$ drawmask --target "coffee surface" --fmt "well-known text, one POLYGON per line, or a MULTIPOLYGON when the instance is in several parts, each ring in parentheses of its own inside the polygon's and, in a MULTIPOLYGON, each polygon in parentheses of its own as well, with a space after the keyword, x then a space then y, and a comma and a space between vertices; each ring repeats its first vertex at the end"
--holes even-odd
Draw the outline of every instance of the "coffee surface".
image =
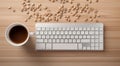
POLYGON ((28 33, 25 27, 19 25, 17 26, 16 26, 11 29, 9 34, 10 40, 14 42, 15 43, 21 43, 25 41, 28 35, 28 33))

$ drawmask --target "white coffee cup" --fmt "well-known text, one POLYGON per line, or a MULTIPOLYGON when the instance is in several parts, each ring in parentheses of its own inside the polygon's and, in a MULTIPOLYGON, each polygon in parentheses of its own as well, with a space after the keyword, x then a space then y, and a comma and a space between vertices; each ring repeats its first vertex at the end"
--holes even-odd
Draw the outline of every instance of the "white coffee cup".
POLYGON ((10 25, 9 25, 6 30, 5 33, 5 37, 8 43, 14 46, 21 46, 27 43, 29 39, 29 37, 30 37, 28 28, 23 24, 19 23, 14 23, 10 25), (9 32, 10 34, 11 29, 14 29, 12 28, 16 26, 20 26, 24 27, 27 31, 27 35, 26 39, 22 42, 20 43, 16 43, 11 40, 10 37, 9 32))

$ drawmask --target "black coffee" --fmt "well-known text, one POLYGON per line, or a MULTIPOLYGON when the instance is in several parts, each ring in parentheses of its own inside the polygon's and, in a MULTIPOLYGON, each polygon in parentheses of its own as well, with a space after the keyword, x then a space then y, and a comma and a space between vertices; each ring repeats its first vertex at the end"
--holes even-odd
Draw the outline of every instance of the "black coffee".
POLYGON ((12 42, 13 41, 15 43, 21 43, 25 41, 28 35, 28 33, 25 27, 19 25, 14 27, 10 30, 9 36, 12 42))

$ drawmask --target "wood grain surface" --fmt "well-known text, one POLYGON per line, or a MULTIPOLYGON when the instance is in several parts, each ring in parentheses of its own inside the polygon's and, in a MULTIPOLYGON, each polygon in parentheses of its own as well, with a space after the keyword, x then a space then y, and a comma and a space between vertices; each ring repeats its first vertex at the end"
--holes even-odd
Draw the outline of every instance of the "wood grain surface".
MULTIPOLYGON (((104 42, 105 50, 101 52, 94 51, 96 52, 90 51, 91 52, 85 51, 36 51, 35 48, 35 41, 34 36, 30 37, 30 39, 28 43, 24 46, 20 47, 16 47, 9 45, 5 39, 5 31, 7 26, 13 23, 20 22, 26 25, 29 29, 29 31, 34 31, 35 23, 37 23, 32 20, 31 20, 28 22, 24 22, 24 21, 27 16, 23 13, 21 13, 19 9, 21 8, 21 1, 23 0, 0 0, 0 66, 108 66, 120 66, 120 0, 99 0, 99 1, 94 7, 94 5, 92 6, 100 11, 100 13, 101 17, 97 19, 105 25, 105 31, 104 42), (11 7, 12 5, 13 9, 16 9, 16 11, 14 14, 12 11, 8 9, 10 5, 11 7)), ((49 0, 32 0, 36 3, 42 3, 46 5, 50 5, 51 4, 47 1, 49 0)), ((84 2, 84 0, 75 0, 75 2, 85 3, 84 2)), ((53 5, 49 6, 54 9, 57 6, 51 6, 53 5)), ((57 3, 54 3, 54 5, 57 5, 57 3)), ((83 20, 81 19, 82 20, 78 22, 80 22, 83 20)), ((64 23, 64 20, 63 21, 64 23)))

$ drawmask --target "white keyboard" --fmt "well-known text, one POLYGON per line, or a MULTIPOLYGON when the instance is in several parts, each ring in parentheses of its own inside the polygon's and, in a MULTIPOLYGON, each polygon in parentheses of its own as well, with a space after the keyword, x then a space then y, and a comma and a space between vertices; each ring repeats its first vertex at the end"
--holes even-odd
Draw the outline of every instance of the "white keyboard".
POLYGON ((103 36, 104 36, 103 32, 104 34, 103 24, 101 23, 36 23, 35 28, 36 26, 36 50, 100 50, 100 51, 104 50, 104 43, 103 38, 104 40, 103 36))

